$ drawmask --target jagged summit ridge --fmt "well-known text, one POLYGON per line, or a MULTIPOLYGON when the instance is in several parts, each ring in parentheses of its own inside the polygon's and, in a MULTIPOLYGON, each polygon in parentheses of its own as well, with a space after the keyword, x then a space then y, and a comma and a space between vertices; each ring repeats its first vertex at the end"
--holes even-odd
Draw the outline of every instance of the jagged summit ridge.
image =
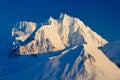
MULTIPOLYGON (((35 32, 36 27, 36 23, 28 22, 26 22, 24 23, 29 25, 21 25, 25 27, 19 27, 18 30, 14 30, 14 27, 12 33, 17 34, 17 37, 15 37, 16 40, 20 40, 22 41, 26 39, 35 31, 34 36, 32 36, 33 41, 32 39, 31 41, 24 43, 27 45, 20 45, 19 48, 19 53, 22 54, 31 54, 35 53, 35 54, 43 52, 51 51, 55 51, 63 49, 72 45, 77 45, 88 44, 98 46, 96 47, 101 46, 107 43, 108 42, 96 33, 93 31, 80 20, 77 18, 71 17, 66 14, 63 14, 63 12, 57 20, 51 17, 50 18, 48 21, 48 24, 47 24, 40 26, 35 32), (22 32, 21 29, 24 28, 26 29, 22 32), (27 31, 27 28, 30 30, 27 31), (30 29, 28 28, 32 28, 30 29)), ((20 43, 18 42, 17 42, 18 44, 20 43)))

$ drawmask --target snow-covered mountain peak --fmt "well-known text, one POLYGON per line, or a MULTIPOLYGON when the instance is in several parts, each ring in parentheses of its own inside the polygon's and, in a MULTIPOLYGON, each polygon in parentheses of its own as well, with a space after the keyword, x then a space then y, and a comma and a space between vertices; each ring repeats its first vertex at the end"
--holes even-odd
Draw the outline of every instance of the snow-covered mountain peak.
POLYGON ((64 13, 61 13, 59 19, 61 19, 61 20, 66 17, 68 17, 70 16, 64 13))
POLYGON ((49 21, 49 23, 55 20, 55 19, 50 16, 49 21))
POLYGON ((12 36, 16 36, 16 40, 20 40, 23 41, 27 39, 32 33, 36 28, 36 23, 23 21, 24 22, 21 22, 13 26, 12 32, 12 36))
MULTIPOLYGON (((57 19, 56 21, 54 18, 50 17, 48 21, 48 25, 54 26, 58 25, 57 19)), ((44 26, 44 25, 43 24, 43 26, 44 26)))
POLYGON ((13 39, 13 45, 16 46, 17 44, 17 46, 21 45, 21 42, 23 42, 29 38, 30 35, 31 37, 31 34, 35 31, 36 27, 37 24, 33 22, 22 21, 14 25, 12 31, 12 35, 11 35, 13 39))
POLYGON ((70 16, 65 13, 61 13, 59 19, 62 19, 60 20, 65 19, 74 18, 70 16))
POLYGON ((36 28, 37 23, 27 22, 21 22, 13 28, 12 32, 12 36, 16 37, 15 38, 15 41, 13 42, 16 46, 17 43, 20 48, 19 47, 20 54, 30 54, 35 53, 35 54, 43 52, 51 51, 55 51, 60 50, 73 45, 81 45, 86 44, 91 45, 91 44, 96 46, 97 47, 101 46, 107 43, 107 41, 100 36, 89 28, 89 27, 84 24, 81 20, 77 18, 71 17, 69 15, 61 13, 59 19, 55 19, 51 17, 49 19, 47 24, 40 26, 40 28, 36 28), (21 45, 21 41, 26 45, 19 46, 20 43, 21 45), (29 37, 30 38, 32 39, 26 42, 26 39, 27 41, 29 37), (34 35, 31 34, 34 32, 34 35))
MULTIPOLYGON (((0 78, 1 80, 5 79, 6 80, 16 80, 17 77, 18 79, 19 80, 25 80, 23 79, 30 80, 81 80, 120 80, 120 72, 119 68, 108 59, 103 53, 105 51, 107 55, 110 51, 110 53, 115 50, 116 56, 119 56, 119 52, 120 48, 117 46, 112 46, 116 44, 120 43, 120 41, 117 42, 113 44, 105 44, 108 43, 108 42, 87 26, 79 19, 78 18, 70 17, 69 15, 65 14, 62 13, 59 19, 55 19, 51 17, 50 18, 45 25, 39 25, 35 23, 31 22, 24 21, 20 22, 13 26, 12 33, 9 41, 12 44, 8 44, 7 47, 6 52, 9 53, 9 58, 7 57, 1 58, 3 56, 0 56, 0 78), (100 50, 98 47, 104 46, 102 45, 106 45, 100 50), (16 57, 17 54, 17 58, 13 59, 11 58, 12 56, 16 57), (18 58, 18 55, 25 55, 23 56, 19 56, 18 58), (111 49, 111 46, 115 47, 111 49), (108 48, 104 48, 105 46, 108 48), (36 54, 38 55, 33 55, 36 54)), ((4 52, 0 50, 0 54, 4 52)), ((119 57, 117 57, 117 58, 119 62, 119 57)))

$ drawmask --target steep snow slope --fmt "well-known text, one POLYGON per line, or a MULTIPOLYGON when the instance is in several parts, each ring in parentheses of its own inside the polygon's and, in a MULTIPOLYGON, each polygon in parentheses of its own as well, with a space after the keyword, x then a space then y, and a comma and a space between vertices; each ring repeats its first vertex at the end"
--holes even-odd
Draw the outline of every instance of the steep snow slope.
MULTIPOLYGON (((71 17, 66 14, 61 14, 60 18, 57 20, 56 20, 51 17, 50 18, 48 21, 49 22, 45 25, 43 25, 36 31, 35 36, 34 36, 32 41, 24 44, 27 44, 25 45, 19 46, 19 52, 16 53, 23 55, 24 54, 36 54, 49 51, 55 51, 63 49, 66 47, 68 47, 74 45, 89 44, 93 44, 98 47, 98 46, 102 46, 107 43, 107 41, 99 36, 98 34, 93 31, 88 27, 80 20, 77 18, 71 17)), ((19 40, 22 40, 20 39, 24 40, 24 38, 26 38, 23 34, 22 36, 15 38, 19 40)), ((19 33, 18 31, 15 33, 19 33)))
POLYGON ((120 80, 120 71, 113 63, 108 60, 104 54, 93 45, 86 45, 82 46, 76 46, 70 47, 66 49, 59 51, 55 52, 51 52, 47 53, 30 56, 21 56, 17 58, 7 60, 2 59, 0 63, 0 65, 3 64, 5 65, 1 66, 0 67, 0 79, 11 80, 49 80, 120 80))
POLYGON ((116 41, 114 42, 110 42, 102 47, 100 48, 107 57, 112 61, 119 67, 120 67, 120 41, 116 41))
POLYGON ((58 21, 60 20, 61 21, 60 24, 59 33, 62 39, 66 45, 71 45, 82 44, 86 43, 89 44, 93 44, 94 42, 94 45, 99 46, 101 46, 105 44, 106 43, 108 42, 102 38, 96 33, 93 31, 80 20, 80 19, 68 16, 67 14, 61 14, 60 19, 58 21))
POLYGON ((27 39, 28 39, 31 34, 35 31, 36 27, 36 23, 23 21, 24 22, 21 22, 15 25, 14 26, 12 30, 12 37, 15 37, 15 41, 13 41, 13 45, 19 45, 20 43, 19 44, 20 41, 23 42, 27 39))
POLYGON ((32 38, 34 35, 37 29, 38 28, 36 23, 24 21, 23 21, 21 22, 20 22, 14 25, 11 32, 11 36, 9 38, 8 36, 8 41, 6 42, 6 46, 4 50, 6 50, 5 53, 8 54, 12 54, 16 52, 17 50, 17 53, 19 49, 18 49, 20 45, 25 45, 32 40, 32 38))
MULTIPOLYGON (((98 49, 98 48, 93 45, 87 46, 86 44, 85 47, 86 53, 90 53, 93 57, 95 60, 95 64, 93 65, 97 68, 94 69, 96 70, 95 74, 99 74, 100 75, 96 76, 96 79, 99 80, 119 80, 120 78, 119 74, 120 76, 120 71, 118 67, 116 67, 116 65, 109 60, 104 54, 103 52, 102 54, 102 51, 98 49)), ((88 64, 87 67, 89 68, 88 64)))

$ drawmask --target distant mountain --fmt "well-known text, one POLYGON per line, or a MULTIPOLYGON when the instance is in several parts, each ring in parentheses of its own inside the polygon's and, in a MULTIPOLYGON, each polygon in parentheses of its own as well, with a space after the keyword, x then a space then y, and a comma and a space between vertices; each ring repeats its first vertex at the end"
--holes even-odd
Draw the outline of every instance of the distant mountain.
MULTIPOLYGON (((0 80, 120 80, 120 69, 104 55, 113 52, 117 53, 118 52, 115 52, 120 50, 116 44, 108 42, 95 32, 93 31, 80 20, 80 19, 68 16, 67 14, 61 14, 59 18, 60 19, 53 19, 51 16, 47 23, 41 23, 41 26, 37 23, 24 21, 18 23, 14 25, 11 32, 11 36, 10 36, 5 49, 7 54, 5 55, 8 57, 1 57, 0 55, 0 80), (111 45, 114 44, 115 46, 111 45)), ((110 55, 113 56, 113 54, 110 55)))
MULTIPOLYGON (((93 31, 88 27, 80 20, 77 18, 71 17, 66 14, 61 14, 59 19, 56 20, 51 17, 50 18, 46 24, 42 25, 37 28, 36 23, 28 22, 24 22, 24 21, 19 23, 13 27, 12 32, 12 38, 14 38, 13 42, 12 47, 17 48, 19 52, 16 53, 23 55, 21 54, 36 54, 49 51, 55 51, 60 50, 73 45, 91 44, 94 44, 96 46, 101 46, 107 43, 107 41, 99 36, 98 34, 93 31)), ((13 54, 13 51, 12 52, 13 54)))
POLYGON ((114 42, 110 42, 102 47, 100 48, 107 57, 112 61, 119 67, 120 67, 120 41, 116 41, 114 42))

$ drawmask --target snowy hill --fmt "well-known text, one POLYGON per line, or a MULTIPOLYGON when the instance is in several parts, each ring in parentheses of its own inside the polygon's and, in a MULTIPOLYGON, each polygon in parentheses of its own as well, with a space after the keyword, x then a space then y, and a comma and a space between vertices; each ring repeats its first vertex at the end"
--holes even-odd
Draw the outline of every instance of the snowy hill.
POLYGON ((96 33, 93 31, 88 27, 80 20, 77 18, 71 17, 66 14, 61 14, 59 19, 56 20, 51 17, 50 18, 47 24, 41 26, 35 30, 36 28, 36 24, 31 22, 22 22, 14 27, 13 26, 12 33, 12 37, 16 38, 15 39, 15 41, 13 41, 13 45, 17 46, 14 48, 18 49, 17 52, 13 49, 12 53, 14 52, 16 53, 21 55, 26 54, 36 54, 49 51, 55 51, 63 49, 66 47, 68 47, 74 45, 89 44, 93 44, 98 47, 98 46, 102 46, 107 43, 107 41, 101 37, 96 33), (28 39, 29 35, 31 39, 31 41, 24 42, 26 41, 24 40, 28 39), (30 36, 33 32, 34 32, 34 36, 30 36))
POLYGON ((116 41, 114 42, 110 42, 102 47, 100 48, 107 57, 112 61, 119 67, 120 67, 120 41, 116 41))
POLYGON ((10 58, 7 60, 2 60, 2 62, 0 62, 0 64, 5 64, 1 66, 0 67, 0 79, 10 80, 49 80, 120 80, 120 72, 119 68, 117 68, 115 64, 114 64, 106 58, 106 57, 98 48, 94 47, 94 45, 86 45, 82 46, 76 46, 70 47, 66 49, 60 51, 54 52, 45 53, 37 55, 30 56, 22 56, 15 58, 10 58))

